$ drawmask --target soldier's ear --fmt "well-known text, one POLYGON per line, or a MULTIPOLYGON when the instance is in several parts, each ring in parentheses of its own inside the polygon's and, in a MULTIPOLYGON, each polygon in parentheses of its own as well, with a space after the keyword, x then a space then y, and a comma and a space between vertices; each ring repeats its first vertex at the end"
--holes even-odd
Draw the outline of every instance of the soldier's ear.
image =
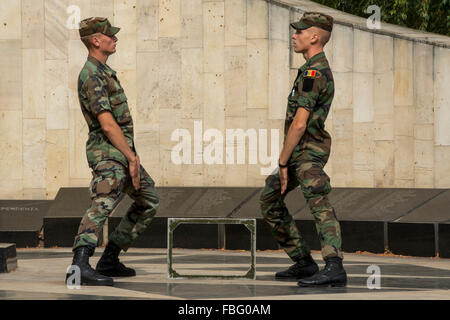
POLYGON ((310 43, 313 45, 322 43, 321 42, 321 36, 322 38, 321 30, 318 28, 313 26, 309 28, 310 34, 310 43))
POLYGON ((313 31, 312 33, 311 31, 311 35, 310 40, 311 44, 313 44, 313 45, 320 42, 320 37, 318 33, 313 31))
POLYGON ((101 46, 100 45, 101 40, 98 34, 93 34, 91 39, 91 43, 93 47, 97 48, 101 46))

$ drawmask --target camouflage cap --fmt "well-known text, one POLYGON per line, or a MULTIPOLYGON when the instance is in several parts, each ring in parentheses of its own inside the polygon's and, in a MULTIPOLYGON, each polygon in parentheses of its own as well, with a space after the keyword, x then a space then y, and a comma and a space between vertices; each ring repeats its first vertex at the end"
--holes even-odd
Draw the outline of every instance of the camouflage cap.
POLYGON ((331 16, 318 12, 305 12, 300 20, 296 22, 290 24, 293 28, 297 30, 301 30, 309 28, 313 26, 318 27, 327 31, 331 32, 333 27, 333 19, 331 16))
POLYGON ((115 27, 111 26, 111 25, 107 18, 99 17, 93 17, 82 20, 80 23, 79 33, 81 38, 89 35, 97 33, 101 33, 108 36, 112 36, 119 32, 120 28, 115 27))

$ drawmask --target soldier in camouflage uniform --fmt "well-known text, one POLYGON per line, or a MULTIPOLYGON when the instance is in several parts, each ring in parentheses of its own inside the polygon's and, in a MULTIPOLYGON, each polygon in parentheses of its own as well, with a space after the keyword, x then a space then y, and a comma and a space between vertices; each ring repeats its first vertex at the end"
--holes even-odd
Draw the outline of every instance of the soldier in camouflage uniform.
POLYGON ((124 266, 119 260, 118 256, 121 250, 126 251, 132 243, 147 227, 157 211, 159 200, 153 180, 141 165, 135 147, 133 136, 133 123, 127 102, 127 98, 115 72, 105 63, 109 56, 114 53, 117 40, 116 34, 120 29, 112 26, 106 18, 89 18, 80 22, 79 36, 90 52, 78 79, 78 92, 81 109, 89 129, 89 135, 86 145, 87 159, 93 175, 90 187, 91 204, 81 221, 73 246, 74 256, 72 265, 77 265, 81 272, 81 284, 92 285, 113 285, 113 276, 135 276, 135 270, 124 266), (88 260, 96 248, 99 234, 107 218, 120 201, 124 192, 128 194, 135 201, 112 234, 95 270, 90 267, 88 260))
POLYGON ((271 175, 266 179, 266 185, 261 195, 260 202, 262 214, 269 225, 276 240, 295 263, 287 270, 276 273, 276 279, 299 279, 298 286, 335 285, 345 285, 347 280, 345 271, 342 266, 341 235, 340 226, 327 196, 331 189, 329 178, 323 169, 330 155, 331 137, 325 129, 325 121, 331 106, 334 93, 333 76, 323 49, 331 34, 334 18, 324 14, 313 12, 306 12, 299 22, 290 24, 296 31, 292 38, 295 53, 302 53, 306 61, 299 71, 288 99, 285 123, 285 134, 283 150, 280 155, 278 172, 271 175), (327 264, 321 272, 311 256, 309 247, 300 234, 284 202, 287 193, 299 186, 315 219, 315 223, 322 247, 322 255, 327 264))

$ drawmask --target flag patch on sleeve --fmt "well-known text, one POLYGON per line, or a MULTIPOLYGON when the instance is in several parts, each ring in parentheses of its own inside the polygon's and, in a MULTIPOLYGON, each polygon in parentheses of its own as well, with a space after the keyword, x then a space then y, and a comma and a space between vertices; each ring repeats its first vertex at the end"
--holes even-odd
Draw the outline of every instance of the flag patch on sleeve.
POLYGON ((304 76, 307 77, 315 77, 316 73, 316 71, 314 70, 307 70, 304 72, 304 76))

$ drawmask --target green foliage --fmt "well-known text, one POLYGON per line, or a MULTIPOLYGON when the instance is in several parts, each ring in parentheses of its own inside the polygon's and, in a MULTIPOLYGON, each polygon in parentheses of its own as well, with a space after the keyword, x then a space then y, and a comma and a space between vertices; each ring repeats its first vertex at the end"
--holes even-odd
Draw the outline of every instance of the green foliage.
POLYGON ((313 1, 335 9, 362 17, 368 17, 373 13, 366 13, 366 9, 371 5, 376 5, 380 7, 381 11, 381 21, 424 31, 442 34, 450 37, 450 0, 311 0, 313 1))

